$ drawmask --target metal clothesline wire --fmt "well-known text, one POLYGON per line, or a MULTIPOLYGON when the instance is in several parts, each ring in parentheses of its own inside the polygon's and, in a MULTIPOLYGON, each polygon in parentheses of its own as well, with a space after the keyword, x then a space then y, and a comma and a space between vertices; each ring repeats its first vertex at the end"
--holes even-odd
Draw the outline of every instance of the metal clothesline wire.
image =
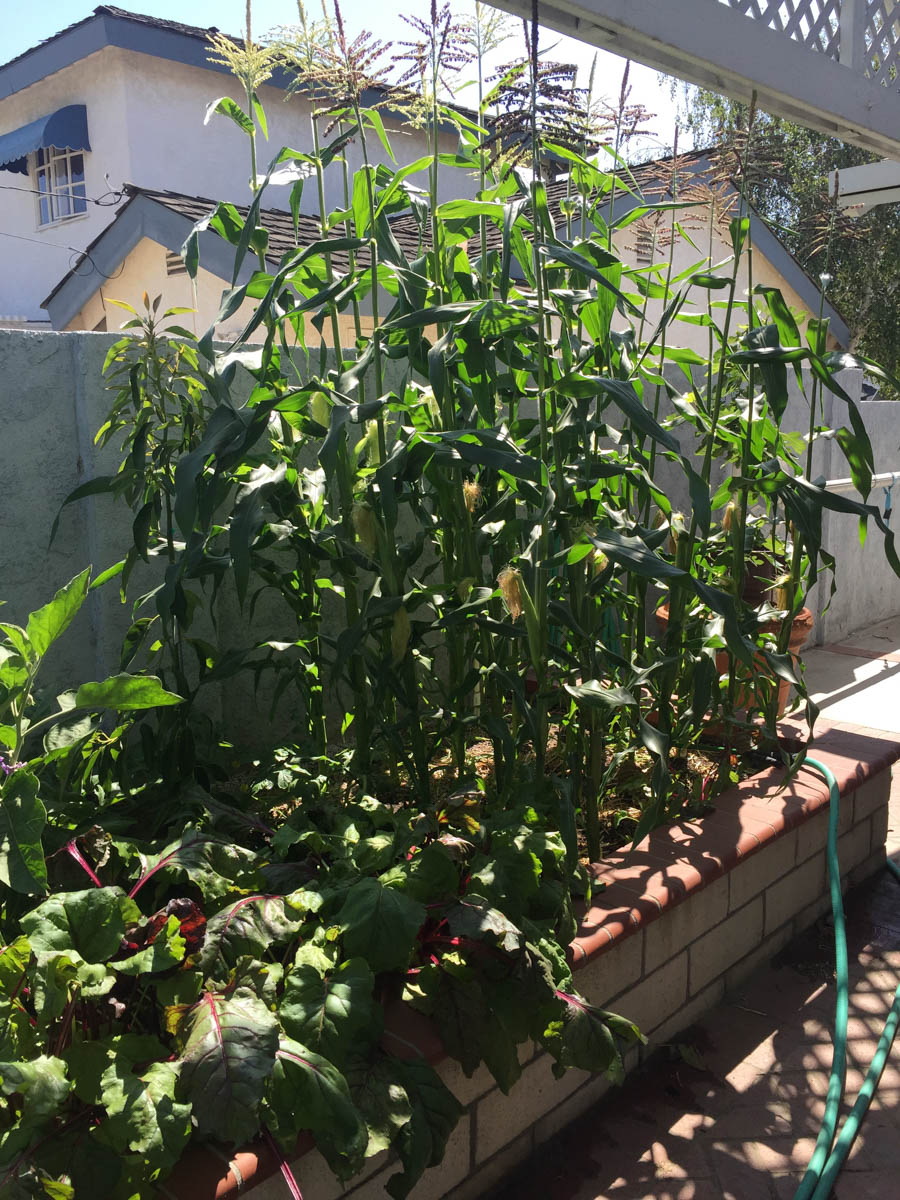
POLYGON ((43 190, 6 184, 0 184, 0 190, 14 191, 44 197, 62 197, 68 199, 78 199, 102 207, 111 207, 118 203, 125 194, 124 190, 118 190, 110 189, 98 198, 78 195, 73 195, 72 190, 43 190))
POLYGON ((124 261, 114 274, 110 275, 106 273, 99 267, 89 251, 69 246, 33 238, 0 230, 0 236, 58 250, 69 252, 69 268, 74 274, 85 275, 92 273, 96 273, 108 281, 118 278, 124 270, 124 261), (87 259, 91 268, 91 272, 83 272, 76 269, 78 259, 87 259))

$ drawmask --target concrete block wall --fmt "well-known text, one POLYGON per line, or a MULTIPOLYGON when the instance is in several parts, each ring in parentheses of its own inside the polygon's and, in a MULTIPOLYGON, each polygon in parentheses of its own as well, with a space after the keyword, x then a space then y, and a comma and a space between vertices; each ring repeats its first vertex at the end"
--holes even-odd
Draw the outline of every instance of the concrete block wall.
MULTIPOLYGON (((656 831, 634 853, 644 852, 648 870, 613 866, 571 949, 577 989, 595 1004, 635 1020, 648 1042, 625 1055, 629 1072, 717 1004, 828 910, 825 851, 828 825, 828 789, 811 776, 782 788, 776 772, 767 772, 720 799, 722 807, 687 833, 683 824, 656 831), (630 891, 634 900, 629 923, 622 922, 621 895, 630 891), (729 802, 742 816, 725 833, 729 802), (665 888, 654 882, 660 862, 669 878, 665 888), (666 846, 675 851, 665 863, 666 846)), ((445 1059, 437 1069, 466 1112, 452 1136, 443 1165, 427 1173, 411 1194, 413 1200, 474 1200, 487 1194, 544 1142, 599 1101, 613 1087, 606 1078, 572 1070, 555 1080, 549 1055, 524 1048, 522 1077, 506 1097, 483 1065, 468 1079, 455 1061, 445 1059)), ((892 763, 900 748, 889 739, 850 727, 828 726, 814 753, 837 774, 841 795, 838 848, 844 889, 859 883, 884 864, 892 763)), ((382 1200, 386 1181, 396 1169, 385 1153, 373 1159, 362 1177, 343 1188, 314 1151, 293 1165, 306 1200, 382 1200)), ((283 1183, 276 1176, 249 1190, 250 1200, 281 1200, 283 1183)))

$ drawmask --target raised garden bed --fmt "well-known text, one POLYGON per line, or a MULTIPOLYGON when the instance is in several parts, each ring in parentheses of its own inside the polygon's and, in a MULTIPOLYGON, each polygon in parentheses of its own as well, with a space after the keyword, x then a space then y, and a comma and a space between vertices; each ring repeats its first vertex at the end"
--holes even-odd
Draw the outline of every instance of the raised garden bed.
MULTIPOLYGON (((825 851, 829 792, 816 773, 804 771, 785 788, 781 768, 770 768, 720 795, 710 816, 655 830, 630 854, 613 854, 596 868, 597 881, 606 885, 586 912, 569 952, 580 991, 595 1004, 613 1008, 636 1021, 648 1039, 647 1046, 626 1056, 627 1070, 690 1024, 827 910, 825 851)), ((456 1062, 444 1057, 438 1032, 420 1015, 399 1004, 388 1011, 384 1046, 399 1058, 421 1054, 439 1064, 440 1075, 467 1110, 450 1139, 442 1165, 426 1175, 411 1194, 417 1200, 448 1196, 456 1200, 482 1195, 536 1147, 591 1106, 613 1086, 606 1078, 572 1070, 556 1081, 548 1054, 532 1056, 510 1096, 504 1096, 484 1066, 467 1079, 456 1062)), ((835 772, 842 794, 839 851, 845 886, 854 886, 884 863, 892 764, 900 757, 900 746, 891 736, 860 727, 821 722, 817 729, 815 755, 835 772)), ((210 1200, 240 1193, 260 1200, 285 1196, 274 1156, 260 1143, 231 1156, 223 1148, 195 1148, 161 1190, 176 1200, 210 1200)), ((318 1153, 300 1145, 301 1156, 294 1169, 306 1200, 329 1200, 346 1194, 365 1200, 381 1197, 389 1174, 387 1154, 375 1157, 355 1184, 343 1189, 318 1153)))

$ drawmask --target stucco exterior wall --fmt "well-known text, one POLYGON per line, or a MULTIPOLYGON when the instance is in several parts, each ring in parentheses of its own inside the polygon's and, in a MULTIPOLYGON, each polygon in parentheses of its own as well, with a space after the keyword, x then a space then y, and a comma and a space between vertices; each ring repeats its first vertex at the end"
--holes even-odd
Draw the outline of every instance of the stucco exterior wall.
MULTIPOLYGON (((139 309, 143 292, 163 296, 164 307, 187 306, 197 311, 178 319, 198 334, 207 331, 217 314, 226 281, 212 274, 200 266, 195 290, 186 275, 167 276, 164 247, 145 237, 128 255, 120 271, 101 285, 84 307, 67 325, 67 330, 95 330, 104 316, 109 330, 117 329, 126 317, 110 300, 124 301, 139 309)), ((778 287, 801 323, 811 314, 799 296, 761 252, 754 253, 753 276, 755 283, 778 287)), ((708 348, 708 332, 705 327, 685 321, 674 322, 676 343, 706 355, 708 348)), ((713 298, 712 317, 721 328, 725 322, 724 291, 710 293, 695 288, 690 302, 683 307, 684 314, 707 312, 706 296, 713 298)), ((674 277, 700 262, 698 252, 686 239, 678 237, 674 245, 672 273, 674 277)), ((217 333, 225 341, 238 333, 251 314, 256 302, 246 302, 217 333)), ((614 238, 614 247, 626 263, 636 263, 633 234, 627 228, 614 238)), ((662 312, 662 301, 649 301, 643 334, 649 337, 662 312)), ((713 262, 723 262, 730 256, 730 247, 717 230, 713 243, 713 262)), ((749 283, 749 267, 745 261, 740 267, 736 300, 745 302, 749 283)), ((344 314, 340 319, 345 344, 352 344, 354 334, 352 316, 344 314)), ((732 320, 732 332, 746 323, 746 309, 736 308, 732 320)), ((623 318, 616 316, 612 325, 617 329, 624 326, 623 318)), ((331 334, 328 322, 322 333, 330 345, 331 334)), ((391 300, 383 295, 381 309, 386 312, 391 300)), ((311 331, 312 344, 318 344, 318 335, 311 331)), ((364 317, 364 328, 370 327, 370 320, 364 317)), ((368 301, 362 307, 368 312, 368 301)))
MULTIPOLYGON (((209 329, 219 311, 223 292, 228 285, 222 279, 200 266, 195 284, 187 274, 167 275, 165 248, 149 238, 143 238, 128 255, 119 273, 103 284, 67 326, 68 331, 93 331, 105 319, 107 331, 116 331, 131 316, 112 301, 126 302, 141 313, 144 290, 152 299, 158 295, 163 297, 161 308, 188 307, 194 311, 178 315, 176 321, 199 336, 209 329)), ((237 337, 255 309, 256 301, 246 301, 216 332, 220 340, 227 341, 237 337)), ((355 330, 352 314, 338 314, 343 343, 349 347, 354 342, 355 330)), ((362 314, 361 323, 364 333, 371 329, 371 317, 362 314)), ((326 343, 331 344, 331 323, 326 322, 323 332, 326 343)), ((318 345, 318 333, 309 327, 309 344, 318 345)), ((287 330, 289 344, 293 343, 293 331, 287 330)), ((368 308, 368 299, 362 307, 368 308)))
MULTIPOLYGON (((14 130, 71 103, 87 106, 88 133, 92 148, 84 157, 86 196, 97 198, 127 181, 132 172, 132 152, 124 118, 126 89, 123 61, 106 48, 0 101, 0 133, 14 130)), ((20 316, 36 322, 47 322, 47 313, 39 306, 57 281, 69 270, 80 253, 115 216, 116 208, 88 204, 87 212, 46 228, 38 225, 37 197, 25 191, 1 190, 0 195, 0 228, 6 236, 0 236, 3 269, 0 273, 0 318, 20 316)), ((0 182, 9 187, 33 189, 32 176, 0 171, 0 182)))
MULTIPOLYGON (((676 279, 688 269, 707 270, 728 277, 732 270, 733 252, 726 225, 713 228, 711 242, 709 227, 691 228, 688 221, 687 237, 676 233, 672 254, 672 278, 676 279)), ((752 269, 753 285, 779 288, 800 323, 813 314, 797 292, 760 249, 752 249, 752 268, 745 253, 739 266, 735 299, 737 305, 746 303, 752 269)), ((708 291, 695 287, 681 312, 685 314, 707 313, 707 299, 712 301, 711 316, 720 328, 724 327, 727 289, 708 291)), ((696 350, 705 356, 708 351, 708 330, 700 325, 675 319, 667 339, 669 345, 678 345, 696 350)), ((637 263, 635 226, 629 226, 614 235, 614 248, 624 262, 633 265, 637 263)), ((663 301, 649 300, 644 335, 649 337, 662 314, 663 301)), ((669 246, 661 246, 655 251, 654 264, 662 264, 663 274, 648 276, 661 282, 665 280, 669 253, 669 246)), ((731 333, 747 325, 747 308, 736 307, 731 322, 731 333)), ((838 344, 832 335, 828 344, 834 347, 838 344)))
MULTIPOLYGON (((250 164, 247 138, 229 118, 216 113, 204 127, 206 108, 212 100, 227 94, 243 107, 247 104, 241 87, 232 77, 118 48, 113 51, 128 74, 125 115, 130 143, 141 150, 134 155, 133 174, 129 181, 144 187, 178 191, 219 199, 244 201, 248 193, 250 164)), ((261 173, 281 147, 312 151, 311 106, 300 94, 288 97, 282 89, 265 84, 258 90, 268 122, 268 141, 258 139, 258 167, 261 173)), ((427 153, 424 133, 400 122, 387 109, 381 114, 397 163, 411 162, 427 153)), ((334 164, 325 171, 326 206, 330 209, 343 207, 342 176, 340 165, 334 164)), ((369 161, 392 164, 374 130, 366 133, 369 161)), ((443 198, 461 194, 458 180, 466 177, 456 170, 449 178, 442 172, 443 198)), ((289 189, 272 188, 267 192, 266 205, 287 209, 289 189)), ((362 164, 362 148, 358 137, 345 151, 351 173, 362 164)), ((302 209, 311 214, 319 211, 315 185, 313 180, 304 191, 302 209)), ((441 134, 441 152, 453 152, 458 136, 449 130, 441 134)), ((425 176, 410 176, 412 182, 425 185, 425 176)), ((478 181, 473 179, 467 194, 473 195, 478 181)))

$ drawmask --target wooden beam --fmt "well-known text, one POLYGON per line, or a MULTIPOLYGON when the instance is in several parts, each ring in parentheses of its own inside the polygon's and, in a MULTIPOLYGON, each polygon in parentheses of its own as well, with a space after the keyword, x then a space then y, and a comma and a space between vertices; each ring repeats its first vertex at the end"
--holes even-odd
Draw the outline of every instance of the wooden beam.
POLYGON ((848 211, 849 216, 861 216, 880 204, 900 203, 900 162, 884 160, 877 163, 863 165, 831 173, 829 187, 833 191, 836 174, 838 182, 838 205, 848 211))
MULTIPOLYGON (((793 121, 892 158, 900 158, 900 92, 895 79, 886 87, 862 73, 858 38, 847 37, 854 65, 843 64, 715 0, 547 0, 539 9, 541 24, 724 95, 747 101, 756 90, 761 108, 793 121)), ((497 7, 530 19, 531 0, 490 0, 497 7)))

